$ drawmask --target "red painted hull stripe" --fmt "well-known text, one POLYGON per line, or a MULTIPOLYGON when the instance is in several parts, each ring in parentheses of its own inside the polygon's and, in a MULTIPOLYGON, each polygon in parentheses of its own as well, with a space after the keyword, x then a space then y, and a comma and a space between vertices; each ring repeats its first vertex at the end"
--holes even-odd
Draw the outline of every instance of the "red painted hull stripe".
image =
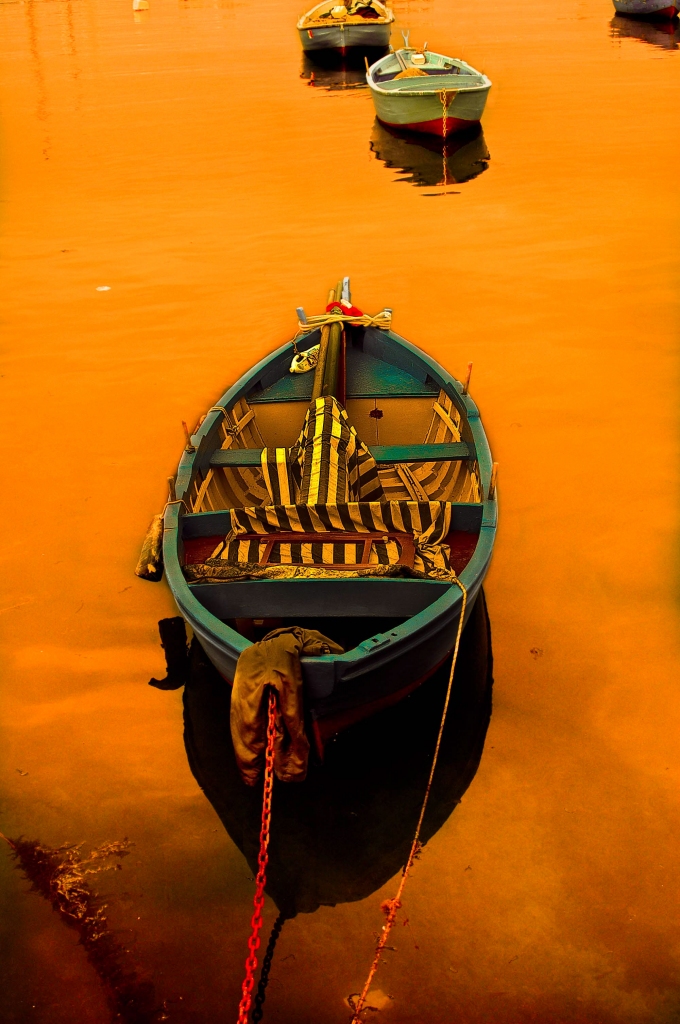
MULTIPOLYGON (((425 121, 405 124, 400 124, 384 121, 383 123, 391 127, 408 131, 430 134, 443 137, 443 118, 425 121)), ((447 117, 446 136, 454 132, 468 129, 479 124, 479 120, 468 120, 452 117, 447 117)))
POLYGON ((641 11, 636 12, 630 11, 617 11, 621 15, 639 20, 649 21, 660 20, 671 20, 675 18, 680 11, 680 7, 674 5, 648 13, 641 11))

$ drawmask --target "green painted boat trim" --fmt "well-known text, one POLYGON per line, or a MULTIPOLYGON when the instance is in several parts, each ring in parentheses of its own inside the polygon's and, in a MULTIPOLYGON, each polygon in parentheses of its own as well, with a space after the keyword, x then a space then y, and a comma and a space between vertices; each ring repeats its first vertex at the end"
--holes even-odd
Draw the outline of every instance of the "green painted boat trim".
MULTIPOLYGON (((465 442, 455 442, 436 444, 381 446, 368 446, 371 453, 377 463, 384 464, 467 460, 477 458, 474 448, 465 442)), ((239 467, 260 466, 263 449, 222 449, 211 455, 210 467, 219 467, 226 466, 239 467)))
MULTIPOLYGON (((215 537, 226 535, 231 529, 231 512, 227 510, 218 510, 185 514, 181 519, 182 535, 183 540, 195 539, 201 537, 215 537)), ((482 503, 469 503, 457 502, 452 506, 451 517, 451 530, 475 533, 479 530, 483 522, 484 508, 482 503)))

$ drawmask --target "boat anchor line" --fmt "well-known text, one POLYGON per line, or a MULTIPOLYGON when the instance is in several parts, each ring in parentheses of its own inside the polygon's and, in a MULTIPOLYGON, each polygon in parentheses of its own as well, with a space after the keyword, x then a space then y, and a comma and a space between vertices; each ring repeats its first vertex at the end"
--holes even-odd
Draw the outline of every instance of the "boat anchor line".
POLYGON ((260 932, 262 925, 262 911, 265 899, 264 894, 270 834, 272 793, 273 789, 277 702, 276 691, 270 687, 268 698, 268 715, 263 798, 256 889, 253 902, 254 910, 251 922, 251 935, 248 942, 249 952, 245 962, 245 976, 242 985, 242 996, 239 1006, 239 1014, 236 1024, 249 1024, 249 1020, 255 972, 258 962, 256 953, 260 945, 260 932))
POLYGON ((446 195, 450 194, 455 195, 461 193, 458 191, 447 193, 448 179, 448 173, 447 128, 448 111, 458 93, 455 91, 443 89, 438 94, 440 100, 442 104, 442 127, 443 147, 442 151, 443 159, 443 172, 442 193, 431 193, 431 195, 446 195))
MULTIPOLYGON (((245 962, 245 971, 237 1024, 249 1024, 249 1019, 260 938, 270 835, 274 770, 274 745, 276 733, 277 698, 275 689, 269 687, 268 702, 268 716, 263 796, 256 890, 253 899, 254 910, 251 922, 251 935, 248 942, 249 952, 245 962)), ((352 1024, 363 1024, 361 1015, 366 1006, 366 999, 386 946, 388 938, 402 904, 401 899, 411 869, 422 848, 420 836, 438 760, 450 699, 467 604, 467 589, 457 577, 455 581, 462 594, 462 603, 444 703, 429 776, 409 853, 396 894, 381 905, 386 919, 364 987, 353 1009, 352 1024)), ((266 982, 258 990, 260 999, 257 1009, 261 1010, 266 982)), ((280 915, 276 923, 283 923, 280 915)))
POLYGON ((363 1024, 361 1015, 366 1006, 366 999, 372 982, 377 970, 390 933, 402 904, 401 899, 409 873, 422 848, 420 836, 434 777, 446 720, 462 632, 467 601, 467 589, 457 577, 455 581, 462 593, 462 605, 442 714, 430 772, 417 824, 409 853, 395 897, 382 902, 381 908, 386 916, 381 935, 375 949, 374 958, 362 991, 355 1005, 351 1024, 363 1024))
POLYGON ((253 1001, 252 1024, 260 1024, 263 1017, 263 1009, 275 947, 281 932, 283 925, 288 918, 285 912, 281 911, 275 921, 271 931, 269 941, 263 959, 259 982, 253 1001))

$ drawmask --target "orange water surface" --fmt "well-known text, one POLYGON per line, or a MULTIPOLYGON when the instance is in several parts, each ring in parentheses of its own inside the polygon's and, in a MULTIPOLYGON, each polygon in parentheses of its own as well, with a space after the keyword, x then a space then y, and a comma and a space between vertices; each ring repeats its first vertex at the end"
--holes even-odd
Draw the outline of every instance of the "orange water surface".
MULTIPOLYGON (((680 60, 677 32, 615 18, 609 0, 567 0, 563 3, 395 0, 396 27, 487 72, 493 84, 483 122, 487 159, 467 179, 442 186, 426 149, 405 168, 379 151, 371 99, 358 76, 310 77, 294 27, 300 9, 288 0, 150 0, 149 10, 134 13, 128 0, 3 0, 0 5, 2 400, 6 489, 3 539, 0 828, 7 836, 93 845, 127 836, 135 845, 121 867, 95 884, 114 893, 108 919, 152 980, 169 1019, 194 1024, 236 1019, 253 890, 251 871, 191 775, 182 742, 182 695, 148 688, 147 679, 164 674, 156 620, 175 611, 168 589, 133 577, 139 545, 182 450, 181 419, 194 422, 245 369, 292 335, 298 304, 316 313, 339 276, 351 274, 355 303, 370 312, 392 305, 395 329, 460 376, 473 360, 473 389, 499 466, 501 527, 487 588, 495 657, 494 711, 481 766, 461 804, 427 845, 412 876, 390 958, 377 975, 369 1019, 394 1024, 642 1024, 680 1020, 678 537, 678 261, 680 60)), ((77 940, 0 851, 0 1019, 9 1024, 100 1024, 111 1019, 100 983, 77 940)), ((349 1019, 346 995, 361 988, 393 881, 370 896, 294 917, 281 932, 264 1019, 284 1024, 333 1024, 349 1019)), ((266 929, 277 912, 267 900, 266 929)))

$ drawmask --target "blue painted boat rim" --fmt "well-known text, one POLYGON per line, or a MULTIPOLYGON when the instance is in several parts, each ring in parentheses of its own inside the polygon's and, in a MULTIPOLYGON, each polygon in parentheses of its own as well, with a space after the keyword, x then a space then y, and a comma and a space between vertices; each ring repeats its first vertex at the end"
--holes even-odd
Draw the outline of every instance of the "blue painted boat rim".
MULTIPOLYGON (((216 434, 222 415, 221 408, 230 408, 256 386, 263 376, 278 364, 285 365, 295 351, 291 340, 261 360, 228 389, 192 437, 195 452, 184 452, 180 461, 176 484, 177 502, 166 507, 164 519, 164 561, 167 580, 179 609, 199 635, 204 634, 236 657, 251 645, 250 641, 209 612, 192 592, 183 575, 180 558, 182 544, 181 523, 184 514, 182 500, 188 491, 195 468, 200 464, 207 466, 214 449, 212 435, 216 434)), ((393 650, 397 642, 439 631, 443 619, 453 620, 460 612, 462 593, 456 584, 451 584, 443 595, 425 609, 390 631, 388 636, 378 634, 342 655, 327 656, 322 659, 304 659, 305 662, 341 663, 346 669, 341 673, 343 680, 370 671, 367 660, 389 647, 393 650)), ((475 402, 463 392, 462 384, 426 353, 392 331, 378 331, 379 335, 408 352, 447 393, 466 416, 475 446, 483 494, 488 495, 492 466, 491 453, 475 402)), ((475 551, 459 578, 469 592, 476 592, 488 568, 495 539, 498 500, 496 494, 491 500, 487 496, 482 503, 482 521, 475 551)))
MULTIPOLYGON (((402 90, 398 88, 386 89, 376 82, 373 76, 381 64, 392 57, 391 53, 381 57, 367 68, 366 80, 369 87, 376 92, 386 96, 413 97, 429 96, 446 89, 446 91, 466 93, 488 91, 493 83, 487 76, 459 58, 455 58, 429 50, 426 52, 450 62, 458 67, 466 69, 483 80, 481 84, 469 85, 451 85, 447 88, 443 83, 451 80, 452 76, 444 75, 433 75, 428 77, 428 81, 432 82, 432 86, 428 88, 402 90)), ((394 52, 407 53, 418 52, 416 48, 408 47, 394 52)), ((414 79, 403 79, 402 82, 412 82, 414 79)))
POLYGON ((431 88, 418 90, 414 89, 405 90, 391 89, 385 89, 373 82, 367 73, 367 81, 370 88, 378 94, 403 99, 428 97, 439 94, 443 91, 468 94, 485 92, 490 89, 492 83, 488 79, 480 85, 452 87, 446 88, 441 84, 444 80, 443 75, 441 78, 433 76, 430 80, 433 84, 431 88))

